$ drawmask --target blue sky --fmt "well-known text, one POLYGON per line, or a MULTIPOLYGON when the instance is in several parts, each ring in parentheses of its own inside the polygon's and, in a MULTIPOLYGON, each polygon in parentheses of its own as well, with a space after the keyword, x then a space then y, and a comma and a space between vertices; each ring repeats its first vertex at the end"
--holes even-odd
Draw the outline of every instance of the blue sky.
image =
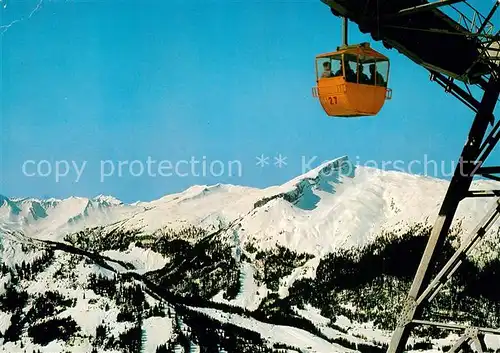
MULTIPOLYGON (((444 172, 450 174, 464 142, 473 116, 470 110, 429 80, 427 72, 394 50, 389 51, 376 42, 371 45, 391 58, 390 86, 393 90, 393 99, 387 103, 377 117, 358 119, 329 119, 310 93, 314 82, 314 56, 335 49, 340 43, 340 22, 321 1, 240 2, 232 1, 46 1, 28 18, 38 4, 38 0, 10 1, 0 10, 2 26, 19 19, 1 35, 1 140, 0 193, 10 196, 59 197, 111 194, 127 202, 153 199, 198 184, 229 183, 263 187, 288 181, 303 171, 302 157, 314 167, 322 161, 346 155, 354 162, 382 165, 384 161, 436 160, 445 164, 444 172), (179 170, 183 175, 159 175, 157 166, 162 159, 166 165, 193 159, 224 168, 204 173, 199 163, 194 169, 183 164, 179 170), (45 161, 40 171, 48 176, 27 176, 23 171, 23 163, 45 161), (140 161, 145 168, 148 159, 157 161, 149 174, 146 168, 138 177, 140 163, 124 165, 119 176, 119 161, 140 161), (69 173, 56 181, 56 161, 68 161, 69 173), (279 168, 273 165, 273 158, 281 153, 288 165, 279 168), (256 167, 256 156, 269 156, 270 165, 256 167), (109 173, 114 165, 114 175, 102 178, 101 162, 109 173), (79 181, 72 163, 81 171, 79 181)), ((351 24, 348 42, 371 41, 351 24)), ((28 164, 25 173, 36 173, 36 164, 28 164)), ((422 172, 415 163, 412 171, 422 172)), ((65 162, 59 162, 63 175, 65 162)))

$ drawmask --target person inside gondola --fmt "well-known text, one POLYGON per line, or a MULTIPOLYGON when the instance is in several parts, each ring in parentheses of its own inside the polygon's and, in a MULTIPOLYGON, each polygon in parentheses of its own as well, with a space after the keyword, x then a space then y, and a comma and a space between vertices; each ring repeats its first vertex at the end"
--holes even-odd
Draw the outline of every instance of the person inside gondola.
POLYGON ((375 64, 371 64, 369 67, 370 73, 371 74, 370 79, 370 84, 374 84, 378 86, 382 86, 385 87, 386 85, 385 81, 383 77, 376 69, 376 68, 375 64))
POLYGON ((341 58, 339 61, 339 69, 335 72, 334 76, 343 76, 343 61, 341 58))
POLYGON ((346 82, 350 82, 355 83, 357 82, 357 75, 355 71, 352 68, 349 63, 350 63, 348 59, 345 59, 344 61, 345 73, 345 78, 346 82))
POLYGON ((327 61, 323 63, 323 70, 322 77, 325 78, 332 77, 334 76, 331 70, 331 63, 328 61, 327 61))
POLYGON ((363 72, 364 67, 362 63, 358 63, 358 71, 359 81, 357 81, 361 84, 370 84, 370 80, 368 76, 363 72))

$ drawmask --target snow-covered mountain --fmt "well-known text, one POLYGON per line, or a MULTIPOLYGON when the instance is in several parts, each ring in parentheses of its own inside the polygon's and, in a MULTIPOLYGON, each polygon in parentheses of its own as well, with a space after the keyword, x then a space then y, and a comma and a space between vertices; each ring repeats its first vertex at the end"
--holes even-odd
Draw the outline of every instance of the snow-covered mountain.
MULTIPOLYGON (((38 238, 56 240, 68 233, 81 230, 87 227, 104 226, 115 229, 151 233, 163 228, 181 229, 190 226, 211 229, 237 222, 238 236, 242 242, 251 241, 258 242, 260 246, 272 247, 276 244, 311 253, 327 253, 341 246, 362 245, 373 240, 382 229, 392 230, 406 224, 434 221, 448 185, 447 181, 420 176, 365 167, 354 167, 345 156, 324 164, 282 185, 261 189, 231 185, 195 185, 183 192, 166 196, 154 201, 126 204, 111 196, 100 195, 94 198, 72 197, 63 200, 55 199, 41 200, 29 198, 17 199, 0 196, 0 221, 4 226, 21 229, 24 233, 38 238)), ((464 230, 471 230, 492 204, 493 200, 482 198, 464 200, 456 215, 464 230)), ((493 188, 499 183, 487 181, 475 182, 476 189, 493 188)))
POLYGON ((10 198, 0 195, 0 223, 7 227, 22 230, 27 234, 51 234, 64 233, 93 222, 99 224, 112 222, 122 214, 131 211, 132 207, 128 207, 115 198, 108 196, 100 195, 94 198, 90 199, 82 197, 71 197, 62 200, 53 198, 43 200, 32 198, 10 198))
MULTIPOLYGON (((419 258, 417 249, 422 249, 449 183, 426 177, 354 166, 345 156, 324 164, 284 184, 263 189, 231 185, 194 186, 182 192, 151 201, 126 204, 113 197, 100 195, 94 198, 74 197, 61 200, 16 199, 0 196, 0 226, 2 262, 0 293, 0 339, 8 352, 27 347, 53 352, 69 349, 84 351, 158 351, 183 351, 190 352, 217 343, 219 351, 252 352, 298 347, 305 352, 383 351, 381 347, 388 342, 394 317, 419 258), (50 309, 40 302, 48 296, 55 301, 50 309), (211 328, 212 342, 205 337, 204 324, 211 328), (44 329, 52 332, 54 340, 47 341, 44 329), (10 305, 16 300, 23 305, 10 305)), ((495 200, 478 198, 463 201, 458 211, 449 246, 456 246, 462 236, 473 229, 495 200)), ((469 270, 477 278, 476 288, 489 279, 481 270, 496 265, 498 246, 496 225, 490 232, 487 245, 478 250, 469 270)), ((480 181, 473 186, 478 189, 498 188, 498 182, 480 181)), ((433 342, 416 339, 420 348, 446 344, 436 338, 433 342)), ((478 307, 495 300, 478 292, 478 307)), ((480 318, 490 323, 500 318, 492 315, 480 318)), ((491 336, 489 344, 500 346, 491 336)))

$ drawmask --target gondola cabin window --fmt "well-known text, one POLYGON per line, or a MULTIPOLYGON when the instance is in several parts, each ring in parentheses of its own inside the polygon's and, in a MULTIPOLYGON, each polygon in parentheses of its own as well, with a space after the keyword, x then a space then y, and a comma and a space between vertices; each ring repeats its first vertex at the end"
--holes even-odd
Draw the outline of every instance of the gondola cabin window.
POLYGON ((319 78, 328 78, 342 76, 341 55, 336 57, 327 57, 318 59, 316 63, 317 67, 317 71, 319 74, 319 78))

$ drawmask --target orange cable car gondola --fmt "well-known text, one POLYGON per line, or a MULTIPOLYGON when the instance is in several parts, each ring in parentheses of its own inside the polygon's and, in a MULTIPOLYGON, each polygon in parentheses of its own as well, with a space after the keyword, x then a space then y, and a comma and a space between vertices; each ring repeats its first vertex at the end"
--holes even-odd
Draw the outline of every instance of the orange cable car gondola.
MULTIPOLYGON (((337 48, 336 52, 321 54, 316 57, 316 78, 317 84, 313 89, 313 96, 319 99, 321 105, 328 116, 345 117, 375 116, 380 111, 386 100, 392 98, 392 90, 387 88, 389 72, 389 59, 385 56, 371 48, 368 42, 354 45, 345 44, 337 48)), ((344 43, 347 42, 346 28, 344 28, 344 43)))

